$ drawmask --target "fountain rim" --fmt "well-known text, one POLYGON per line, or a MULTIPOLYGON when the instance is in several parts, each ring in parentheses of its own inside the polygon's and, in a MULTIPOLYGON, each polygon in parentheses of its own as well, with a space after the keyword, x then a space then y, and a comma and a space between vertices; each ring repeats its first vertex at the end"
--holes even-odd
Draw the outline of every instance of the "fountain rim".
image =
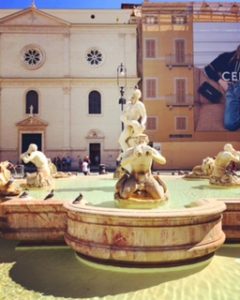
POLYGON ((63 206, 69 211, 79 212, 89 214, 107 215, 110 216, 134 217, 138 218, 140 217, 144 218, 155 217, 195 217, 206 216, 214 214, 219 214, 226 210, 226 205, 224 201, 219 201, 215 198, 210 198, 206 199, 198 199, 203 201, 202 205, 186 208, 165 210, 153 209, 140 209, 114 208, 107 208, 96 206, 94 206, 89 203, 84 203, 74 204, 71 202, 64 203, 63 206))

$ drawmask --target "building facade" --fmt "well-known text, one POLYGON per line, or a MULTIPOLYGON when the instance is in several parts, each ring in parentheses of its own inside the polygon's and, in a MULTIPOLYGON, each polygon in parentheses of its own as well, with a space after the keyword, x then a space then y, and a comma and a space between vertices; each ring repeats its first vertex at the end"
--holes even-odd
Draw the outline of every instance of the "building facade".
POLYGON ((23 10, 0 10, 0 160, 10 160, 16 163, 19 159, 19 155, 28 148, 29 143, 36 143, 43 152, 50 158, 68 156, 72 156, 73 162, 77 167, 79 158, 89 155, 93 165, 103 163, 113 168, 120 149, 118 140, 121 130, 120 114, 121 110, 118 101, 120 96, 117 81, 117 67, 121 63, 127 66, 127 79, 126 96, 128 96, 138 81, 137 74, 136 49, 136 25, 129 22, 131 10, 39 10, 33 6, 23 10))
POLYGON ((240 12, 238 3, 177 2, 173 3, 153 2, 145 0, 141 6, 136 7, 125 3, 120 10, 39 10, 35 6, 22 10, 0 10, 0 160, 9 160, 17 162, 21 153, 33 142, 51 158, 58 156, 71 156, 76 167, 80 158, 89 155, 93 165, 103 163, 113 169, 120 150, 118 140, 121 130, 120 113, 123 106, 118 104, 120 97, 117 70, 121 63, 127 67, 125 95, 128 99, 134 87, 137 83, 143 92, 142 99, 146 106, 148 118, 146 131, 154 147, 161 150, 168 162, 163 168, 191 168, 207 156, 215 156, 227 141, 239 149, 240 131, 231 132, 223 128, 224 95, 219 103, 211 103, 199 93, 199 88, 205 80, 216 88, 220 88, 203 73, 204 66, 224 51, 232 51, 240 43, 240 12))
POLYGON ((183 2, 167 3, 144 1, 143 6, 138 8, 140 17, 141 36, 142 54, 141 64, 143 97, 148 113, 147 133, 155 146, 160 149, 167 159, 166 168, 191 168, 199 163, 207 156, 214 156, 221 150, 226 142, 232 143, 236 148, 240 146, 239 142, 240 138, 239 131, 233 132, 224 129, 223 124, 224 102, 224 94, 219 104, 212 103, 199 93, 199 88, 203 82, 207 81, 218 89, 216 83, 210 81, 204 73, 203 68, 222 52, 227 51, 233 51, 240 42, 239 29, 239 23, 240 17, 238 3, 215 3, 183 2))

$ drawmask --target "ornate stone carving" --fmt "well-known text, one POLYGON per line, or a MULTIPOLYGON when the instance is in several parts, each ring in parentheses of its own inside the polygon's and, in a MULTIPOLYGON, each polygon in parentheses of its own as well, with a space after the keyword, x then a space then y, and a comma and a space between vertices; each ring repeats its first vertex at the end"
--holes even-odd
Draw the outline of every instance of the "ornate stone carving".
POLYGON ((167 187, 158 175, 153 175, 151 170, 152 164, 154 161, 160 164, 165 164, 166 160, 160 153, 160 152, 148 145, 149 141, 147 135, 143 133, 147 118, 144 104, 140 101, 141 93, 140 89, 136 89, 126 106, 121 117, 121 120, 124 124, 124 128, 120 136, 119 141, 122 151, 118 159, 123 172, 116 184, 115 189, 115 199, 118 206, 129 208, 150 208, 155 207, 163 203, 168 199, 167 194, 167 187))

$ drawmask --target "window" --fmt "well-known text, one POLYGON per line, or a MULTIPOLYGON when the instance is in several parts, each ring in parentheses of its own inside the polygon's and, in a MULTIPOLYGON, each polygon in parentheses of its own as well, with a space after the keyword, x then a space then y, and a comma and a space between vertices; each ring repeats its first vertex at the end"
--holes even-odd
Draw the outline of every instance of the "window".
POLYGON ((175 15, 177 16, 172 16, 172 24, 180 25, 188 23, 187 22, 187 16, 183 15, 175 15))
POLYGON ((158 22, 158 17, 156 16, 146 16, 145 20, 146 24, 150 25, 154 24, 157 24, 158 22))
POLYGON ((147 79, 146 82, 146 97, 149 98, 156 98, 156 79, 147 79))
POLYGON ((146 51, 146 58, 155 58, 156 56, 156 41, 153 39, 149 39, 145 41, 146 51))
POLYGON ((186 130, 187 128, 187 119, 188 118, 184 117, 180 116, 182 117, 176 117, 176 130, 186 130))
POLYGON ((91 91, 89 94, 89 99, 88 106, 89 114, 101 114, 101 94, 97 91, 91 91))
POLYGON ((25 67, 31 70, 33 70, 37 69, 41 67, 45 61, 45 54, 44 52, 39 46, 30 44, 26 46, 21 50, 22 60, 24 64, 25 67))
POLYGON ((97 49, 95 48, 90 49, 87 53, 86 58, 86 59, 89 63, 90 65, 94 66, 99 65, 101 64, 103 60, 103 56, 101 52, 97 49))
POLYGON ((234 3, 231 8, 231 10, 230 8, 231 13, 236 14, 239 12, 239 8, 237 4, 235 3, 234 3))
POLYGON ((185 40, 181 39, 179 39, 175 41, 175 51, 176 59, 176 63, 184 63, 185 61, 185 40))
POLYGON ((39 113, 38 102, 38 93, 36 92, 37 91, 31 90, 27 92, 26 97, 26 108, 25 110, 26 114, 37 114, 39 113))
POLYGON ((156 130, 157 128, 157 118, 155 117, 148 117, 147 120, 146 129, 149 130, 156 130))
POLYGON ((176 104, 184 104, 186 101, 186 80, 184 79, 177 79, 176 82, 176 104))

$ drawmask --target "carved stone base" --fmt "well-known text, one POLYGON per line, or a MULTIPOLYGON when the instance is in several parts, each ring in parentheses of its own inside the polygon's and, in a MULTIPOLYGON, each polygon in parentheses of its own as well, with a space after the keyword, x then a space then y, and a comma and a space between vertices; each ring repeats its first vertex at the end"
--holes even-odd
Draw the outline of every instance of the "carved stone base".
POLYGON ((118 166, 115 171, 113 175, 113 178, 116 179, 120 179, 125 173, 123 169, 122 170, 121 166, 118 166))
POLYGON ((240 187, 240 177, 236 176, 238 175, 225 174, 225 175, 219 178, 217 177, 211 176, 209 180, 210 185, 212 185, 222 187, 240 187))
POLYGON ((17 188, 11 188, 4 190, 5 189, 0 190, 0 198, 3 197, 9 197, 18 196, 20 194, 21 190, 17 188))
MULTIPOLYGON (((44 188, 51 187, 52 185, 52 179, 49 175, 48 177, 46 176, 41 172, 33 173, 26 173, 26 182, 25 186, 28 188, 44 188)), ((25 184, 21 185, 24 186, 24 185, 25 184)))
POLYGON ((197 175, 193 173, 189 173, 191 174, 187 174, 183 176, 183 179, 191 180, 194 179, 209 179, 210 176, 208 175, 197 175))

